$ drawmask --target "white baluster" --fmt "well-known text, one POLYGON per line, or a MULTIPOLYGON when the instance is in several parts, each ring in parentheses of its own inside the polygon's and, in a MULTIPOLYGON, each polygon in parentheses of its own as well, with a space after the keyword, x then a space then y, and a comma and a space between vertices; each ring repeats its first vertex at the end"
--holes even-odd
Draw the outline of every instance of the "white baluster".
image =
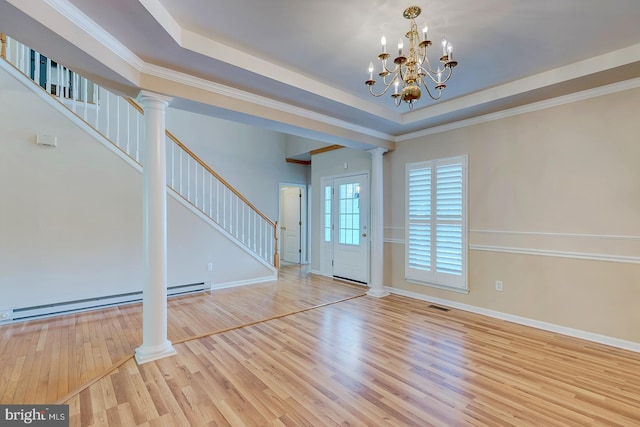
POLYGON ((198 206, 198 167, 199 163, 195 162, 194 172, 194 185, 195 203, 196 209, 198 206))
POLYGON ((82 92, 83 109, 84 107, 83 115, 83 119, 87 122, 88 104, 88 83, 87 79, 82 78, 82 88, 83 94, 82 92))
POLYGON ((72 73, 72 85, 71 89, 72 93, 70 93, 72 102, 72 108, 73 112, 77 114, 77 102, 78 94, 77 96, 78 90, 78 76, 76 73, 72 73))
POLYGON ((219 209, 220 202, 219 185, 220 183, 218 179, 216 179, 216 221, 219 225, 219 219, 220 207, 219 209))
POLYGON ((59 98, 63 97, 62 96, 62 66, 58 62, 57 66, 56 95, 59 98))
POLYGON ((209 217, 213 219, 213 177, 210 173, 209 176, 209 217))
POLYGON ((46 66, 45 69, 47 74, 46 75, 46 81, 45 88, 46 90, 50 95, 51 91, 51 82, 53 77, 52 66, 50 58, 47 58, 46 62, 46 66))
POLYGON ((130 120, 131 112, 130 108, 130 104, 125 99, 126 105, 125 103, 126 111, 126 119, 127 117, 126 124, 126 150, 127 154, 131 155, 130 148, 130 140, 131 136, 130 129, 131 131, 130 120))
POLYGON ((107 139, 110 139, 110 92, 106 90, 104 90, 106 100, 105 104, 105 108, 106 130, 106 135, 107 139))
POLYGON ((190 195, 191 193, 191 178, 190 161, 190 157, 191 156, 187 155, 187 200, 191 201, 190 195))
POLYGON ((257 246, 256 239, 257 241, 257 213, 254 212, 253 229, 253 251, 256 252, 257 246))
POLYGON ((235 195, 234 194, 229 187, 228 189, 227 187, 228 192, 227 215, 227 223, 226 230, 230 232, 232 235, 233 229, 233 199, 235 195))
POLYGON ((180 153, 179 160, 179 170, 180 174, 179 193, 180 195, 184 195, 183 188, 183 184, 182 186, 183 180, 183 165, 182 154, 183 150, 181 149, 180 148, 179 155, 180 153))
POLYGON ((116 96, 116 100, 115 98, 116 104, 116 133, 115 142, 118 147, 120 147, 120 108, 121 98, 116 96))
POLYGON ((139 162, 139 158, 140 138, 140 122, 141 114, 136 110, 134 114, 135 114, 136 122, 136 145, 135 156, 135 160, 139 162))
POLYGON ((100 116, 99 112, 100 112, 102 108, 101 101, 102 101, 100 97, 96 95, 98 90, 97 86, 94 82, 93 88, 94 86, 94 95, 95 101, 96 101, 94 105, 95 107, 95 122, 94 126, 97 130, 101 130, 99 128, 99 116, 100 116))
POLYGON ((39 53, 34 51, 34 74, 33 78, 36 83, 36 84, 40 85, 40 55, 39 53))
POLYGON ((240 213, 239 205, 240 201, 239 197, 236 197, 236 213, 234 217, 235 233, 235 237, 238 238, 239 234, 239 222, 240 224, 239 217, 239 211, 240 213))
POLYGON ((206 202, 205 196, 206 180, 206 175, 207 171, 206 171, 203 166, 202 181, 202 211, 205 212, 206 212, 205 204, 206 202))
POLYGON ((175 189, 175 143, 172 143, 171 146, 171 188, 175 189))
POLYGON ((21 45, 21 50, 20 48, 21 55, 20 62, 20 66, 19 68, 24 74, 29 75, 29 70, 27 56, 28 58, 28 50, 26 46, 25 45, 21 45))

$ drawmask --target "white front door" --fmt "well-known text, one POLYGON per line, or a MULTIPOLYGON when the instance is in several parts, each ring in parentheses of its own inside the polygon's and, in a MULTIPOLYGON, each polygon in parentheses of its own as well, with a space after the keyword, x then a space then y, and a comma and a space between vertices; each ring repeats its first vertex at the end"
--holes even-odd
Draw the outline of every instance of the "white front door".
POLYGON ((369 223, 369 189, 368 174, 357 175, 333 179, 332 202, 333 254, 333 276, 365 283, 369 283, 369 240, 370 236, 369 223))
POLYGON ((301 204, 302 196, 300 187, 282 187, 281 192, 281 212, 280 216, 282 261, 299 264, 301 261, 301 204))

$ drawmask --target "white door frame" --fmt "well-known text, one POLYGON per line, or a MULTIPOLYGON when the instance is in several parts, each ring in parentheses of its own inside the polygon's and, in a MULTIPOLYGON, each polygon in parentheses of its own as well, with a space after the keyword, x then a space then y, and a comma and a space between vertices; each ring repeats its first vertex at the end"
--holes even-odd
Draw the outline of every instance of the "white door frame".
MULTIPOLYGON (((290 183, 282 182, 279 185, 279 189, 278 193, 279 197, 278 210, 278 227, 280 228, 282 223, 281 212, 282 194, 281 189, 291 187, 299 188, 301 192, 300 207, 302 226, 300 227, 301 239, 300 246, 301 250, 300 259, 300 264, 308 264, 309 261, 307 248, 309 239, 308 229, 309 217, 308 219, 307 190, 307 184, 290 183)), ((280 237, 280 229, 277 229, 278 235, 280 237)), ((279 250, 282 255, 282 249, 280 246, 279 250)))
MULTIPOLYGON (((368 185, 370 193, 371 187, 370 178, 370 170, 364 170, 341 174, 324 176, 320 178, 320 188, 316 191, 321 194, 319 198, 320 204, 320 214, 319 223, 316 227, 320 228, 320 235, 319 233, 320 243, 318 246, 320 251, 320 274, 329 277, 333 277, 333 251, 334 247, 333 234, 330 242, 326 242, 325 237, 325 230, 324 228, 325 220, 324 216, 325 212, 325 187, 330 184, 333 188, 333 183, 335 179, 346 178, 359 175, 366 175, 365 179, 368 185)), ((370 239, 367 237, 368 253, 368 270, 369 282, 371 279, 370 269, 371 267, 371 260, 370 239)), ((371 220, 371 203, 368 204, 368 212, 363 213, 367 216, 367 223, 370 224, 371 220)), ((331 214, 333 219, 335 205, 334 204, 335 197, 332 194, 332 210, 331 214)), ((369 202, 371 201, 371 194, 369 194, 369 202)))

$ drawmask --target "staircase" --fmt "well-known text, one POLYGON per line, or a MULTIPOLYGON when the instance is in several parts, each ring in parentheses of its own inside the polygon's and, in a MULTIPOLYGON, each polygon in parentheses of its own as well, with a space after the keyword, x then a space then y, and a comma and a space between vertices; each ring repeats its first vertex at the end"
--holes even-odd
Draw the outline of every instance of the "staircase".
MULTIPOLYGON (((120 155, 126 156, 128 160, 139 166, 143 166, 139 157, 145 142, 142 109, 134 100, 117 95, 7 36, 0 34, 1 47, 0 57, 33 82, 82 121, 106 138, 120 155)), ((270 268, 277 269, 279 265, 277 222, 271 220, 185 146, 178 138, 166 130, 167 164, 167 184, 168 190, 198 211, 211 221, 232 240, 270 268)))

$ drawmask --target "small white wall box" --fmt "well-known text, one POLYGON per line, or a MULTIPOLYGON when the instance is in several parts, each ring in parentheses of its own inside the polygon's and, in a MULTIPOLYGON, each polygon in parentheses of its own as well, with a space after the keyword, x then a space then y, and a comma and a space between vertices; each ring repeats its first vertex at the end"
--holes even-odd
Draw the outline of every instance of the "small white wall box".
POLYGON ((13 310, 11 309, 8 309, 4 310, 0 310, 0 323, 8 322, 12 320, 13 320, 13 310))
POLYGON ((52 147, 56 147, 57 145, 57 137, 49 135, 42 135, 38 134, 36 137, 36 144, 46 146, 52 147))

